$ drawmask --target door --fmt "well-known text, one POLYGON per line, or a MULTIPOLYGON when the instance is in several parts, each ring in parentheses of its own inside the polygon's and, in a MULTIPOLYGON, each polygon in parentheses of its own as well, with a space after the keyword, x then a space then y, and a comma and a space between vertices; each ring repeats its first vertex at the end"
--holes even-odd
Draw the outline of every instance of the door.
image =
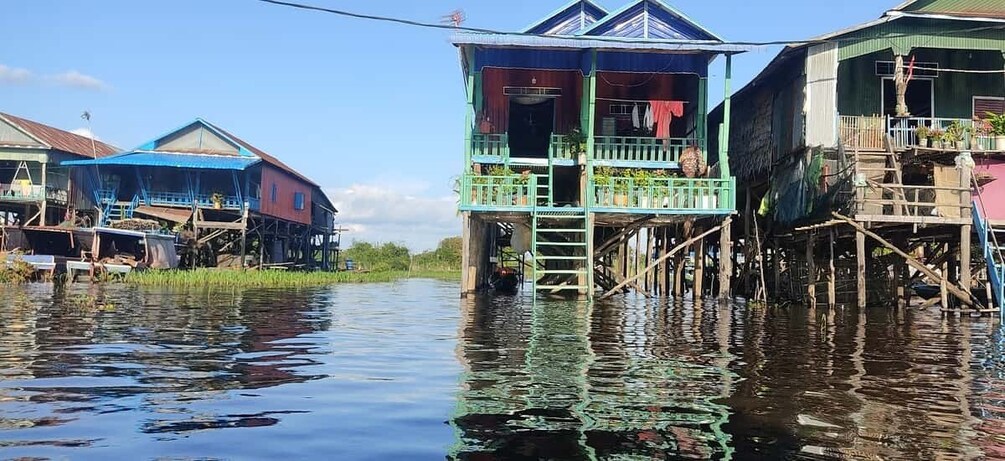
MULTIPOLYGON (((933 80, 929 79, 914 79, 908 83, 906 94, 906 101, 911 117, 922 117, 927 118, 934 117, 934 105, 933 80)), ((888 116, 896 116, 896 103, 897 95, 895 85, 893 79, 883 79, 883 113, 888 116)))
POLYGON ((548 158, 551 136, 554 131, 555 107, 555 98, 529 97, 511 97, 509 103, 509 126, 508 130, 510 153, 510 157, 529 158, 548 158))

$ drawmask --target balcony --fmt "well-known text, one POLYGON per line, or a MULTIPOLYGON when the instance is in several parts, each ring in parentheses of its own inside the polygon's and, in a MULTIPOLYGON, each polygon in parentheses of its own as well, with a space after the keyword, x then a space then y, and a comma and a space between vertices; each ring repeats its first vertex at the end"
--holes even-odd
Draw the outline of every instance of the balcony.
POLYGON ((45 187, 40 185, 12 184, 0 184, 0 201, 11 202, 40 202, 46 199, 47 196, 45 187))
POLYGON ((663 139, 647 137, 615 137, 601 136, 595 138, 594 152, 592 157, 594 165, 627 168, 679 169, 679 158, 685 149, 692 146, 700 146, 704 152, 704 142, 696 139, 677 138, 663 139))
POLYGON ((842 144, 869 150, 881 150, 886 149, 885 139, 889 136, 895 149, 920 148, 951 151, 989 151, 996 150, 995 139, 990 136, 978 136, 973 134, 974 121, 969 119, 942 118, 936 117, 898 117, 876 116, 839 116, 839 132, 842 144), (944 143, 939 139, 930 138, 924 143, 918 138, 917 129, 923 126, 930 130, 944 133, 955 125, 964 131, 958 142, 944 143))
POLYGON ((536 166, 547 166, 550 160, 551 164, 561 166, 572 166, 578 164, 578 146, 573 146, 567 139, 567 135, 557 134, 551 134, 548 157, 531 158, 511 157, 508 134, 486 134, 476 133, 472 135, 471 148, 472 162, 484 164, 502 164, 536 166))
POLYGON ((624 177, 595 178, 591 198, 591 210, 601 212, 674 215, 675 214, 731 214, 735 209, 735 179, 695 178, 653 178, 642 180, 624 177))
POLYGON ((497 176, 486 176, 464 175, 460 181, 460 189, 461 201, 459 208, 463 211, 514 211, 529 212, 534 208, 534 192, 537 187, 537 179, 534 175, 526 176, 519 175, 497 176))
POLYGON ((224 196, 218 209, 211 194, 198 194, 194 196, 184 192, 152 191, 147 193, 147 203, 152 206, 183 208, 191 208, 194 201, 200 208, 213 209, 217 209, 236 211, 243 211, 243 204, 239 197, 235 196, 224 196))

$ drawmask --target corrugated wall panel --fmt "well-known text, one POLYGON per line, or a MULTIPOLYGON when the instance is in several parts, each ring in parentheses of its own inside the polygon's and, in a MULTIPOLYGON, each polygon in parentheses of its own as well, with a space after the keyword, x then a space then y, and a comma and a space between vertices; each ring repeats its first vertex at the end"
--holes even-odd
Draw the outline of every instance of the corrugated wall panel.
MULTIPOLYGON (((892 49, 906 54, 913 48, 932 48, 978 50, 1005 50, 1005 30, 997 29, 974 31, 965 31, 981 27, 983 23, 941 20, 901 19, 896 21, 879 25, 857 32, 848 37, 861 36, 861 40, 842 42, 839 59, 843 61, 878 51, 892 49), (953 33, 954 30, 965 30, 960 32, 953 33)), ((997 27, 1001 24, 983 24, 997 27)))
POLYGON ((806 115, 806 143, 811 146, 833 147, 837 145, 837 86, 838 64, 838 45, 833 43, 812 46, 808 51, 806 73, 806 106, 804 111, 806 115))
POLYGON ((265 165, 262 169, 261 194, 261 203, 260 212, 265 215, 304 224, 311 224, 311 199, 312 187, 298 180, 283 172, 265 165), (304 206, 302 210, 295 210, 294 205, 294 195, 299 192, 304 194, 304 206), (272 195, 273 186, 276 190, 275 201, 272 195))

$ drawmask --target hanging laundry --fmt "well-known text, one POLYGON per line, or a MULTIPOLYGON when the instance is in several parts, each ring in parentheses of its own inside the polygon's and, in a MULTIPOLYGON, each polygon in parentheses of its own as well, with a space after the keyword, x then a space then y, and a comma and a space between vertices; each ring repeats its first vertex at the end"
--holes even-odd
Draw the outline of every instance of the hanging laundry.
POLYGON ((652 131, 655 123, 655 120, 653 116, 653 108, 650 103, 647 107, 644 119, 643 125, 647 130, 652 131))
POLYGON ((638 104, 635 104, 632 113, 632 122, 633 126, 636 130, 640 128, 640 117, 638 104))
POLYGON ((684 103, 680 101, 651 101, 654 121, 656 125, 656 137, 662 139, 666 139, 670 137, 670 126, 674 117, 682 117, 684 103))

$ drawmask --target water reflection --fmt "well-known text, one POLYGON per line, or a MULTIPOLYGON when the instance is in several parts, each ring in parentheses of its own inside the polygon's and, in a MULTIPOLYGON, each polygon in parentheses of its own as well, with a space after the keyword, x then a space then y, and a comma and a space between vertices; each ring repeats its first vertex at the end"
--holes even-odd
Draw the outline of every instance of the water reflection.
POLYGON ((760 307, 653 303, 643 299, 604 303, 548 302, 535 304, 520 298, 484 298, 462 303, 461 359, 466 368, 454 422, 459 434, 451 455, 460 459, 662 459, 675 458, 724 459, 775 459, 797 457, 820 459, 965 459, 1003 456, 1005 436, 1002 352, 1005 346, 994 320, 942 319, 938 312, 760 307))

